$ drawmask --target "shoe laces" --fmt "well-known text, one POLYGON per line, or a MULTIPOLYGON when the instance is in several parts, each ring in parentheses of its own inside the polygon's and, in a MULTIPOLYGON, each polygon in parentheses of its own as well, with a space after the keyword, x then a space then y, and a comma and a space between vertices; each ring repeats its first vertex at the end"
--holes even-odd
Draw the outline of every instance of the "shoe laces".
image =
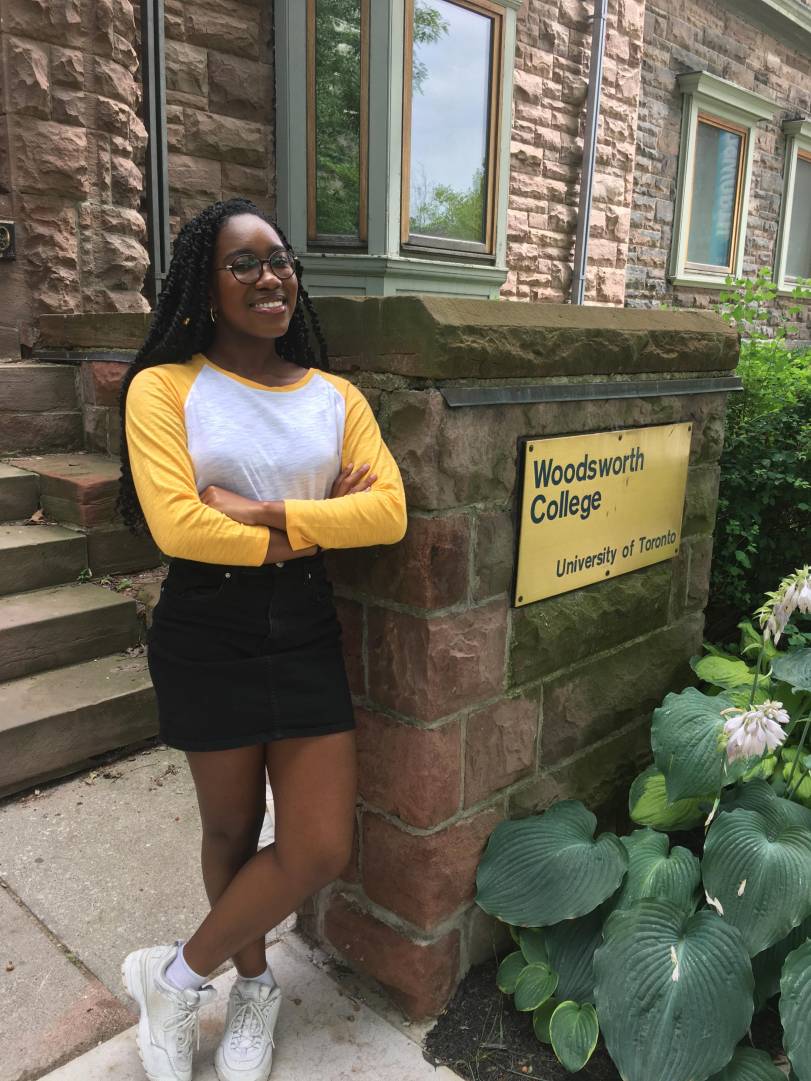
POLYGON ((190 1057, 192 1053, 192 1044, 196 1037, 196 1049, 199 1050, 200 1041, 198 1008, 181 1001, 177 1003, 178 1011, 175 1015, 164 1023, 164 1030, 167 1034, 174 1033, 176 1043, 177 1053, 184 1057, 190 1057))
POLYGON ((255 1053, 261 1048, 263 1036, 270 1042, 271 1047, 275 1049, 275 1044, 269 1020, 269 1012, 270 1000, 261 1003, 251 999, 244 999, 236 1010, 231 1023, 230 1048, 237 1054, 244 1056, 255 1053))

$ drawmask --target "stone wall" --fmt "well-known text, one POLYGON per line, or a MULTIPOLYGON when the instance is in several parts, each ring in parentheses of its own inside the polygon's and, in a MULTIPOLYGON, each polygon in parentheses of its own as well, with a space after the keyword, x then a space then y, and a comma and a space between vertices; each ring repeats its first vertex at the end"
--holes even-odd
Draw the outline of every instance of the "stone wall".
POLYGON ((0 110, 0 215, 17 222, 17 261, 0 263, 0 326, 19 333, 24 346, 32 343, 34 319, 41 313, 92 310, 142 311, 148 306, 140 291, 147 264, 144 219, 139 212, 142 190, 141 164, 147 135, 138 114, 141 94, 136 78, 135 13, 130 0, 0 0, 0 44, 4 74, 0 110))
MULTIPOLYGON (((690 681, 689 657, 700 650, 708 585, 726 398, 717 392, 678 394, 680 379, 727 373, 737 362, 737 337, 713 314, 406 297, 350 299, 321 297, 315 300, 336 370, 362 386, 403 473, 409 507, 409 532, 397 546, 329 553, 358 718, 359 790, 355 855, 341 879, 305 906, 301 923, 309 933, 385 986, 395 1001, 414 1018, 438 1013, 468 965, 491 955, 496 926, 473 905, 475 870, 488 835, 501 818, 536 811, 563 797, 579 797, 601 812, 605 823, 622 814, 628 784, 649 755, 649 715, 667 691, 690 681), (576 433, 690 420, 694 424, 681 549, 674 560, 519 609, 511 608, 518 436, 576 433), (443 387, 651 380, 668 381, 660 394, 622 399, 450 408, 441 394, 443 387)), ((87 432, 116 434, 115 402, 127 351, 135 352, 146 330, 146 316, 43 318, 42 344, 82 359, 87 432), (119 360, 102 359, 101 350, 117 350, 119 360)))
POLYGON ((272 33, 272 3, 219 0, 166 0, 166 62, 171 226, 173 233, 193 214, 216 199, 236 195, 246 196, 271 212, 274 206, 275 156, 273 136, 274 92, 272 33))
MULTIPOLYGON (((582 156, 585 103, 590 62, 592 3, 580 0, 527 0, 518 17, 508 232, 508 278, 501 295, 526 300, 566 300, 570 293, 582 156)), ((612 304, 623 304, 636 140, 636 123, 642 56, 644 0, 609 0, 606 43, 585 299, 612 304)))
POLYGON ((785 118, 811 115, 811 58, 744 21, 731 7, 714 0, 646 0, 644 49, 627 278, 627 301, 633 305, 650 305, 666 300, 690 307, 706 306, 718 291, 671 286, 666 279, 671 243, 683 100, 675 80, 678 73, 701 69, 770 98, 778 108, 775 119, 758 123, 752 170, 748 221, 744 252, 744 274, 753 275, 762 267, 774 268, 778 224, 782 198, 786 141, 780 126, 785 118))

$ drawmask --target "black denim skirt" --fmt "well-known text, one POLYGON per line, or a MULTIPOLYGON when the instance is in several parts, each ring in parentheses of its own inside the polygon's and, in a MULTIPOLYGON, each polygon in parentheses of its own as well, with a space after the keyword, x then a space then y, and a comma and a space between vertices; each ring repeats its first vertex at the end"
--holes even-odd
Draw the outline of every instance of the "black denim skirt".
POLYGON ((224 566, 172 558, 147 638, 147 660, 157 698, 161 739, 170 746, 189 751, 227 749, 294 737, 314 736, 353 729, 355 722, 341 645, 341 631, 322 555, 258 567, 224 566))

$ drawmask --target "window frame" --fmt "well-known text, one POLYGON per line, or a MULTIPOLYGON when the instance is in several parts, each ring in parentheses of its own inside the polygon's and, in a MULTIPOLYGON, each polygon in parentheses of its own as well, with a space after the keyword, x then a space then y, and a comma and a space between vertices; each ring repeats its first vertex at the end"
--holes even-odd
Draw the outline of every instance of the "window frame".
POLYGON ((489 0, 446 0, 451 4, 489 18, 492 24, 488 78, 489 83, 487 127, 486 198, 484 218, 484 242, 444 239, 410 232, 411 143, 413 84, 413 24, 415 0, 404 0, 403 105, 400 210, 400 246, 404 254, 451 256, 455 254, 492 261, 495 257, 496 209, 498 203, 499 167, 498 157, 504 69, 505 9, 489 0))
POLYGON ((785 268, 788 256, 791 228, 791 220, 798 158, 811 163, 811 120, 793 120, 783 122, 782 129, 787 138, 784 173, 784 183, 775 256, 774 279, 781 293, 791 295, 798 283, 797 279, 786 275, 785 268))
POLYGON ((713 288, 724 286, 727 276, 739 277, 742 273, 748 214, 749 194, 757 124, 774 116, 777 107, 771 101, 760 95, 703 71, 684 73, 676 78, 684 98, 681 136, 669 276, 672 284, 713 288), (743 136, 739 159, 733 238, 728 269, 688 262, 687 251, 697 157, 696 144, 699 122, 708 122, 743 136))
POLYGON ((359 159, 359 235, 326 234, 317 232, 317 192, 316 101, 317 90, 316 69, 316 36, 317 0, 306 0, 307 36, 306 51, 307 101, 306 105, 307 129, 306 199, 307 203, 307 246, 319 249, 365 250, 368 240, 368 155, 369 133, 369 34, 370 0, 359 0, 361 45, 359 128, 360 132, 359 159))

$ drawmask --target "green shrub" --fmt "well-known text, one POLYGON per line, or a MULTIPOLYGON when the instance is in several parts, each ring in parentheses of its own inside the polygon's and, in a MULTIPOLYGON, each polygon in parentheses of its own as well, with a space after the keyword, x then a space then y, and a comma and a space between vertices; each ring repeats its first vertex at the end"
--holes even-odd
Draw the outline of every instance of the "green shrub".
MULTIPOLYGON (((792 306, 781 316, 767 306, 777 293, 768 271, 762 271, 755 280, 732 282, 730 290, 721 294, 718 309, 724 318, 749 335, 742 343, 738 373, 744 385, 743 393, 730 396, 721 475, 707 625, 718 635, 735 623, 729 617, 736 611, 751 609, 771 581, 782 577, 802 560, 811 526, 811 350, 797 351, 788 344, 785 323, 772 324, 775 319, 788 318, 800 309, 792 306)), ((798 287, 794 294, 800 299, 811 297, 811 292, 798 287)))

